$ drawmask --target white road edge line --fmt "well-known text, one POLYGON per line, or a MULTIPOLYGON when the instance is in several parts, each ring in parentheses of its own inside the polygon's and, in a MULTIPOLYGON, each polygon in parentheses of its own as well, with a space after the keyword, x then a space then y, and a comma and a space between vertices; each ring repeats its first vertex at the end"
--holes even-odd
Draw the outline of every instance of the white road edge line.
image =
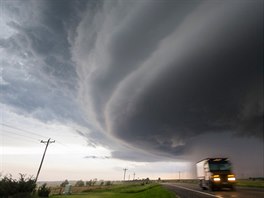
POLYGON ((212 197, 223 198, 222 196, 213 195, 208 193, 203 192, 195 190, 180 186, 172 184, 168 184, 166 185, 174 186, 178 188, 180 188, 191 191, 202 194, 207 195, 212 197))

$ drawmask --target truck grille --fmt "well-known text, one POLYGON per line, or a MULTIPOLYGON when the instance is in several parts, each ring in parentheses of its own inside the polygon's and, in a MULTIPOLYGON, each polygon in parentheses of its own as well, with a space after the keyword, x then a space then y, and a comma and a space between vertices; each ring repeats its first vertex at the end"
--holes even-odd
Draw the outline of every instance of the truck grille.
POLYGON ((228 175, 221 175, 220 177, 222 182, 227 182, 228 181, 227 176, 228 175))

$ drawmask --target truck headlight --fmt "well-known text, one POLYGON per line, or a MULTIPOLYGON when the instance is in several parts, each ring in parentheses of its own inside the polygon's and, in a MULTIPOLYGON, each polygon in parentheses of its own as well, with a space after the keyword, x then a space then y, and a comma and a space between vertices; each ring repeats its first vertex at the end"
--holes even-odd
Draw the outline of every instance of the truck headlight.
POLYGON ((228 175, 228 181, 236 181, 235 175, 228 175))
POLYGON ((213 175, 213 181, 217 182, 221 181, 221 180, 219 175, 213 175))
POLYGON ((220 178, 213 178, 213 180, 217 182, 221 180, 220 178))

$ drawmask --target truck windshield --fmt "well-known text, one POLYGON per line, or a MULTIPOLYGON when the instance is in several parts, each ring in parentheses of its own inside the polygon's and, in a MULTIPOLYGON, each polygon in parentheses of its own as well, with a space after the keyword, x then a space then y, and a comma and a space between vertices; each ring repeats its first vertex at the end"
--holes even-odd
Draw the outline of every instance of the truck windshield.
POLYGON ((230 171, 231 169, 231 164, 229 163, 210 163, 209 166, 210 170, 213 171, 230 171))

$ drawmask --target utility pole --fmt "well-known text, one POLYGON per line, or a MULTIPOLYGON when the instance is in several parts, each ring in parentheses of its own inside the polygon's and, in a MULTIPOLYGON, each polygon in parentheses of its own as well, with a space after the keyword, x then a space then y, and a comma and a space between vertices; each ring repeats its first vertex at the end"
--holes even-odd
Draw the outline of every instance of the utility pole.
POLYGON ((179 179, 180 181, 180 177, 181 171, 177 172, 179 173, 179 179))
POLYGON ((124 182, 125 180, 126 171, 129 170, 125 168, 123 169, 124 171, 124 182))
POLYGON ((45 156, 48 146, 50 143, 55 143, 55 140, 51 141, 50 142, 50 138, 49 137, 48 141, 45 141, 41 140, 41 143, 47 144, 46 145, 42 158, 39 168, 37 174, 35 181, 36 184, 41 168, 45 157, 45 156))
POLYGON ((133 174, 133 180, 135 180, 135 171, 133 174))

